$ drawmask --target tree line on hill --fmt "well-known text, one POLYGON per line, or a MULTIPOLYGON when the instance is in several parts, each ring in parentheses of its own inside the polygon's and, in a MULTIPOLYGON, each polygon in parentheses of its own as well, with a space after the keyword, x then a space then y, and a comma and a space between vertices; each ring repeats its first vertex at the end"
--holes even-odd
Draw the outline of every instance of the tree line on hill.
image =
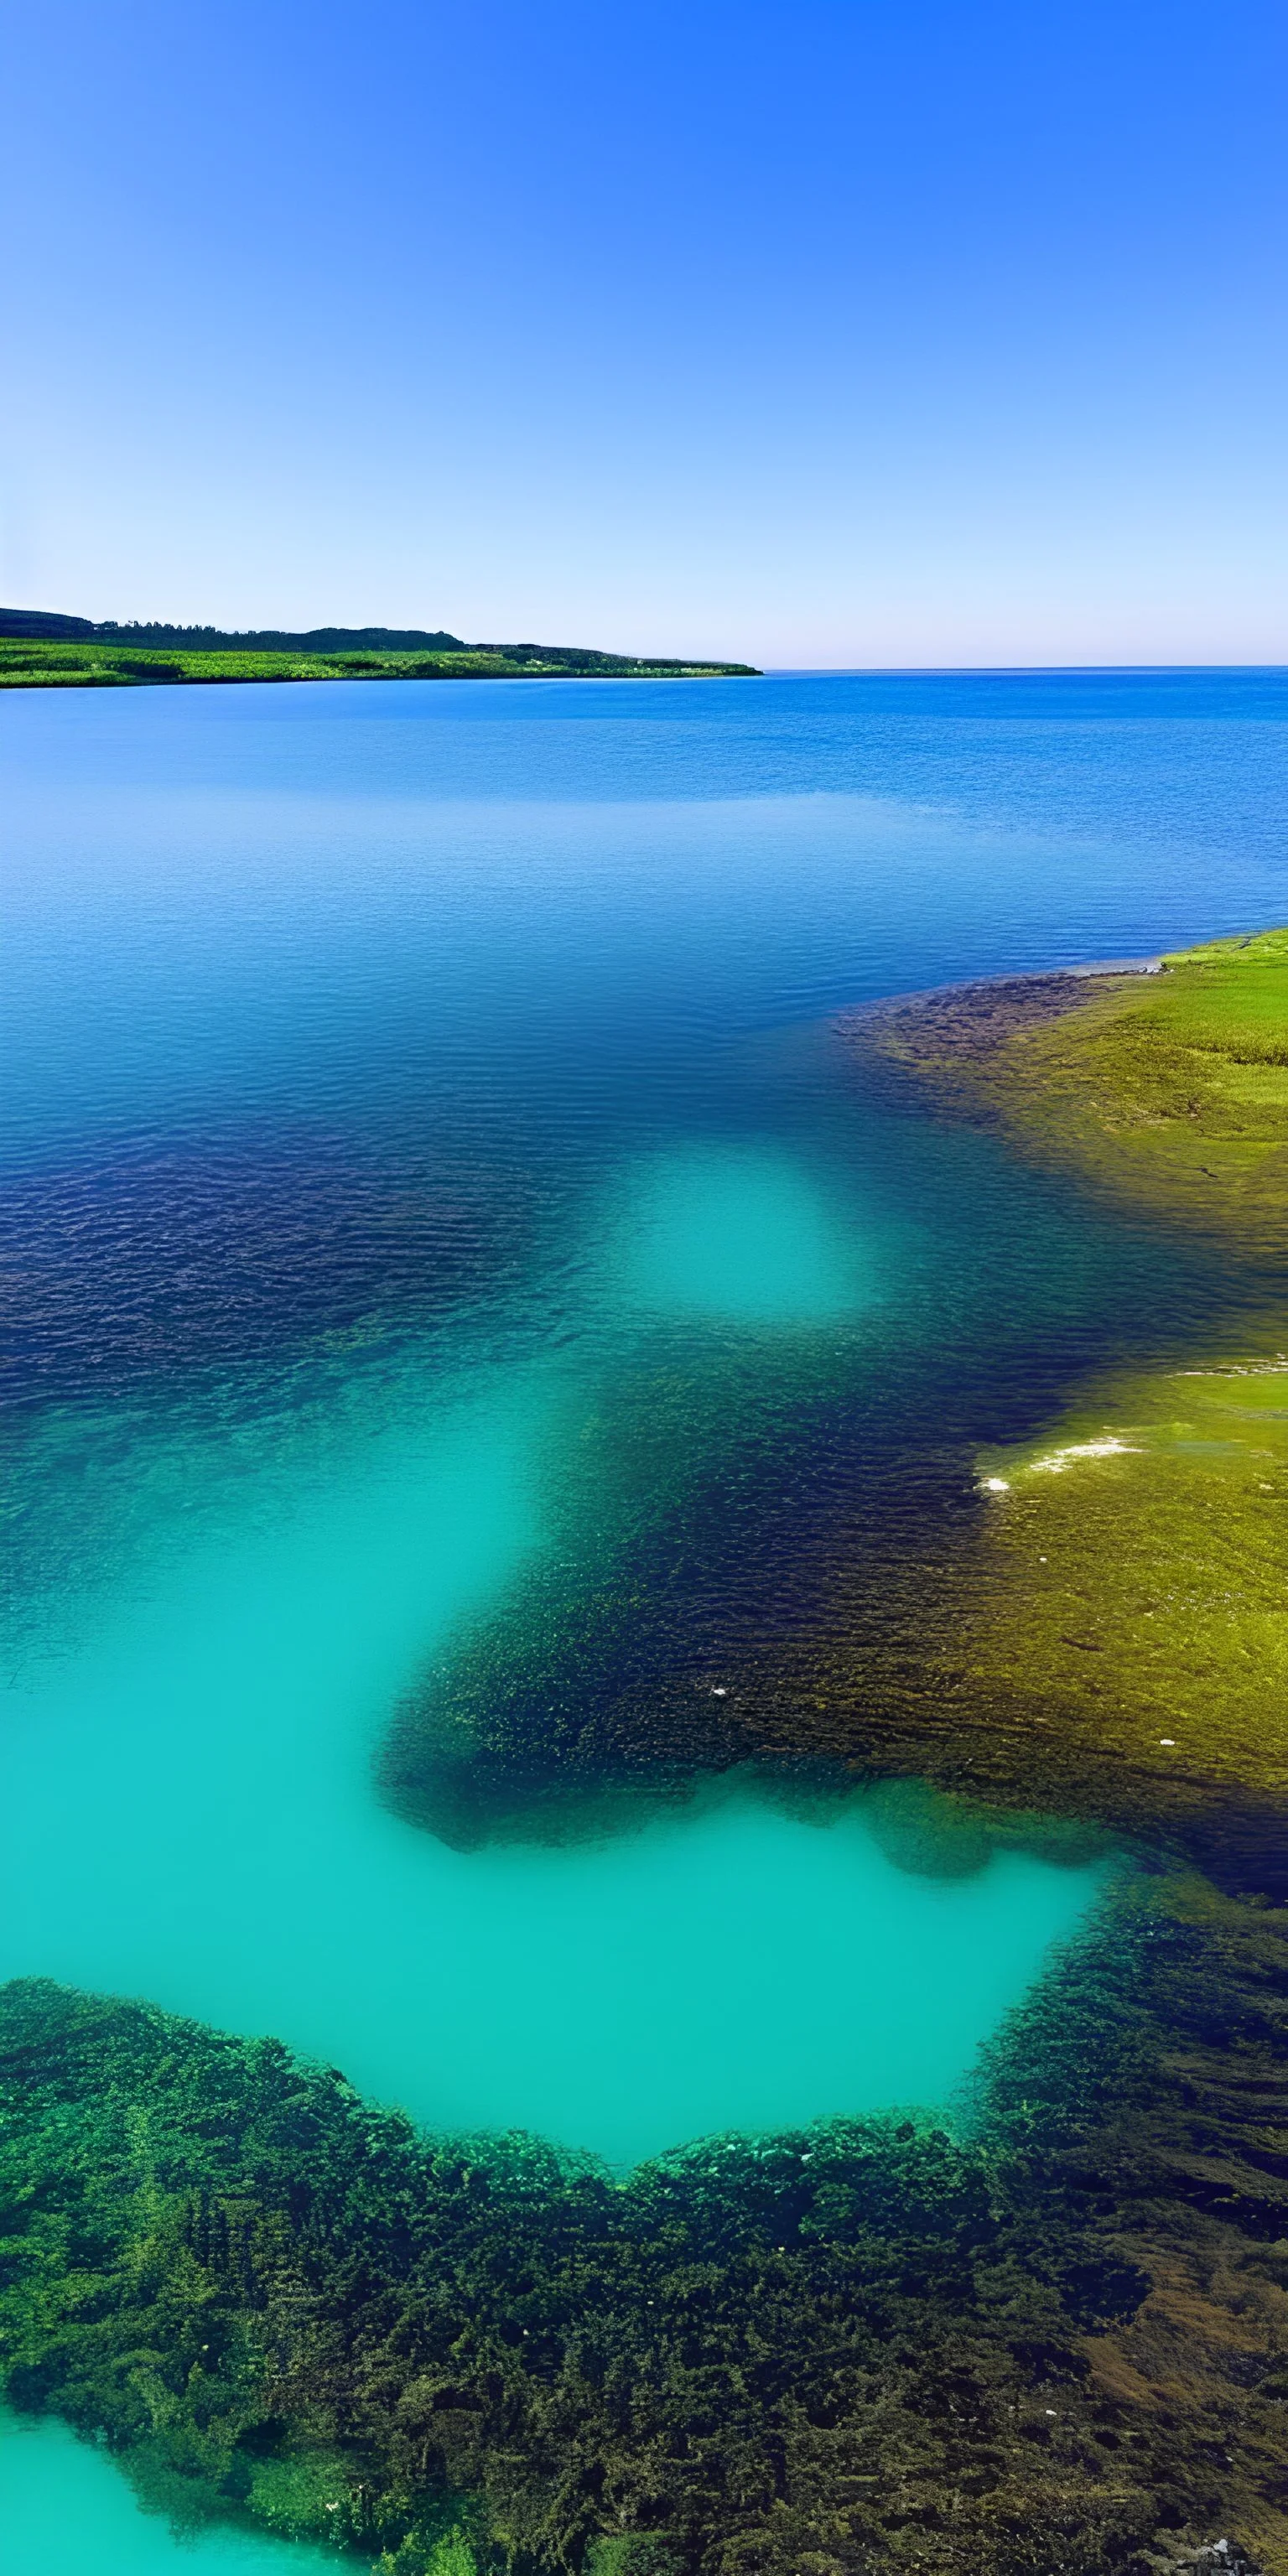
POLYGON ((332 657, 349 654, 412 655, 485 655, 499 658, 510 669, 540 664, 542 670, 597 675, 713 673, 734 676, 759 676, 750 665, 617 655, 591 648, 551 647, 535 644, 469 644, 446 631, 327 626, 306 631, 270 630, 230 631, 207 625, 180 625, 156 621, 93 621, 66 613, 0 607, 0 640, 27 643, 75 643, 132 648, 149 652, 168 651, 332 657))

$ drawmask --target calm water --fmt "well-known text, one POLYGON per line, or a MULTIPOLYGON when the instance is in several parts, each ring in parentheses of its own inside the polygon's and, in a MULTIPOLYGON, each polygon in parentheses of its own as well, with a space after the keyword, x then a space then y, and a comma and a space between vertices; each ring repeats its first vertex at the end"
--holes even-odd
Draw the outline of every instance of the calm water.
MULTIPOLYGON (((739 1787, 670 1812, 619 1800, 597 1838, 548 1816, 603 1712, 679 1687, 699 1772, 704 1728, 735 1694, 749 1641, 806 1616, 825 1573, 964 1489, 973 1444, 1035 1421, 1089 1365, 1201 1324, 1207 1283, 1169 1247, 1093 1218, 995 1153, 866 1095, 826 1024, 838 1006, 965 975, 1125 954, 1285 917, 1285 675, 1247 673, 635 685, 361 686, 10 697, 0 705, 6 843, 3 1188, 11 1413, 9 1710, 0 1747, 0 1973, 48 1972, 303 2045, 430 2123, 534 2127, 622 2162, 707 2130, 951 2096, 981 2043, 1093 1900, 1100 1873, 997 1852, 956 1876, 919 1874, 862 1797, 811 1822, 739 1787), (373 1767, 409 1692, 469 1790, 424 1831, 381 1802, 373 1767)), ((0 2426, 0 2529, 31 2567, 273 2576, 283 2544, 218 2533, 187 2547, 139 2509, 107 2461, 56 2426, 0 2426)))
POLYGON ((995 1152, 864 1094, 826 1022, 838 1006, 963 975, 1131 953, 1285 917, 1285 676, 1257 673, 671 684, 372 685, 9 697, 0 708, 7 848, 4 1193, 13 1415, 11 1704, 2 1742, 0 1972, 48 1972, 301 2044, 431 2123, 530 2126, 624 2162, 692 2134, 894 2102, 943 2102, 1100 1882, 1011 1852, 953 1879, 898 1866, 861 1801, 812 1823, 740 1791, 588 1841, 532 1834, 513 1795, 495 1837, 496 1746, 461 1738, 482 1831, 422 1831, 377 1798, 372 1764, 407 1693, 450 1710, 456 1675, 481 1651, 529 1776, 551 1777, 607 1697, 686 1677, 696 1743, 755 1622, 789 1622, 826 1561, 956 1473, 973 1443, 1035 1418, 1105 1354, 1193 1326, 1206 1290, 1169 1248, 1090 1216, 995 1152), (552 1683, 550 1633, 608 1592, 620 1606, 610 1644, 569 1650, 552 1683))
POLYGON ((19 2421, 0 2408, 0 2529, 6 2564, 24 2576, 112 2576, 205 2576, 318 2576, 336 2564, 335 2553, 217 2527, 180 2540, 162 2519, 144 2512, 109 2457, 75 2437, 67 2427, 49 2418, 36 2423, 19 2421))

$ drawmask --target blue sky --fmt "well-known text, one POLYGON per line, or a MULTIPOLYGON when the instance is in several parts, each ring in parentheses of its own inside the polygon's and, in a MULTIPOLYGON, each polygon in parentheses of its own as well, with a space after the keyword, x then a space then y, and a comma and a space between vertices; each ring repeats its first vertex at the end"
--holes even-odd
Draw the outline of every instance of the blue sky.
POLYGON ((478 636, 729 654, 781 666, 1288 659, 1285 17, 1262 0, 1028 0, 661 0, 634 6, 421 0, 233 0, 186 12, 153 0, 0 0, 3 400, 0 404, 0 597, 83 612, 255 623, 412 622, 478 636))

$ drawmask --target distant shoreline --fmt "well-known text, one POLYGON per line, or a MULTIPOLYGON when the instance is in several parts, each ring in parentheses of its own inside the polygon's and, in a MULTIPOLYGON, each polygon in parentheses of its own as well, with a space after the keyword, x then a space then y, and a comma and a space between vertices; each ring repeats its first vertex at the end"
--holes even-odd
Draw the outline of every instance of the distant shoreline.
POLYGON ((586 648, 486 644, 469 645, 449 634, 378 628, 319 628, 299 635, 277 630, 236 634, 210 628, 100 623, 49 612, 0 609, 0 688, 223 684, 237 682, 300 682, 348 679, 691 678, 763 676, 754 666, 726 662, 621 656, 586 648))

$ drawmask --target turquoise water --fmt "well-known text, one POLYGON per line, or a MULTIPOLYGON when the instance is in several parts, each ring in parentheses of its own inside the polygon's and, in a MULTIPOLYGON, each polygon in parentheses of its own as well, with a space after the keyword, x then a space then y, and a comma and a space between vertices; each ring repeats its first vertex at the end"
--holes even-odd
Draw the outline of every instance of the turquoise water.
POLYGON ((407 1691, 444 1688, 479 1637, 496 1639, 490 1691, 533 1770, 557 1773, 611 1702, 690 1689, 696 1778, 718 1695, 842 1564, 968 1490, 973 1444, 1022 1426, 1124 1337, 1183 1329, 1205 1293, 1174 1256, 1067 1205, 995 1153, 865 1093, 827 1027, 831 1007, 951 975, 1143 950, 1281 910, 1283 678, 1206 675, 646 687, 360 687, 13 698, 0 711, 8 823, 3 1221, 13 1250, 12 1706, 5 1733, 3 1960, 295 2039, 432 2120, 525 2122, 623 2157, 702 2128, 944 2092, 1093 1884, 1012 1856, 953 1886, 893 1874, 855 1812, 824 1828, 735 1800, 584 1849, 489 1834, 496 1753, 462 1739, 484 1828, 455 1851, 380 1803, 371 1766, 407 1691), (617 1607, 556 1673, 527 1635, 610 1593, 617 1607), (777 1956, 793 2009, 763 2012, 777 1956))
POLYGON ((0 2410, 0 2531, 7 2567, 27 2576, 127 2576, 245 2576, 306 2576, 336 2564, 333 2553, 223 2528, 180 2537, 160 2517, 143 2512, 110 2458, 53 2420, 23 2423, 0 2410))
MULTIPOLYGON (((1025 1431, 1105 1358, 1185 1338, 1211 1294, 1201 1266, 866 1086, 828 1023, 839 1007, 954 977, 1131 953, 1284 917, 1283 674, 1096 675, 655 686, 369 686, 10 697, 0 707, 7 991, 0 1208, 11 1331, 8 1700, 0 1751, 0 1974, 44 1973, 294 2042, 435 2126, 530 2127, 624 2163, 694 2135, 887 2105, 942 2104, 1094 1897, 1103 1873, 998 1851, 958 1877, 917 1874, 863 1791, 825 1807, 765 1799, 718 1732, 759 1662, 846 1575, 929 1528, 968 1522, 978 1444, 1025 1431), (431 1831, 380 1790, 382 1747, 406 1707, 428 1710, 435 1761, 468 1787, 469 1832, 431 1831), (558 1800, 565 1778, 615 1792, 590 1836, 558 1800)), ((135 2570, 175 2554, 100 2457, 49 2426, 0 2438, 0 2527, 32 2566, 135 2570)), ((223 2537, 187 2563, 268 2570, 280 2548, 223 2537)))
MULTIPOLYGON (((370 1763, 384 1716, 409 1678, 523 1568, 543 1565, 542 1459, 574 1438, 585 1391, 569 1368, 478 1363, 453 1381, 422 1358, 383 1386, 378 1426, 359 1417, 337 1449, 242 1482, 233 1514, 199 1489, 189 1455, 178 1536, 170 1490, 129 1571, 93 1601, 78 1639, 60 1625, 12 1688, 0 1767, 0 1956, 4 1969, 134 1994, 235 2030, 271 2032, 341 2065, 356 2085, 436 2126, 530 2127, 626 2164, 688 2137, 729 2127, 772 2128, 834 2110, 943 2100, 1093 1892, 1098 1874, 1002 1853, 965 1881, 919 1879, 884 1857, 859 1799, 825 1825, 795 1820, 736 1790, 668 1823, 585 1847, 454 1852, 388 1814, 371 1794, 370 1763)), ((586 1339, 637 1309, 745 1332, 771 1370, 774 1348, 862 1314, 880 1290, 880 1248, 829 1208, 784 1153, 702 1146, 628 1165, 601 1216, 602 1266, 588 1269, 586 1339)))
POLYGON ((698 1784, 711 1724, 753 1653, 844 1563, 969 1490, 973 1445, 1024 1424, 1138 1325, 1154 1341, 1202 1309, 1202 1278, 1010 1168, 985 1138, 954 1135, 864 1092, 827 1024, 831 1008, 947 976, 1139 950, 1278 913, 1284 684, 1275 674, 1041 681, 771 680, 753 687, 352 687, 8 700, 0 711, 8 822, 4 1218, 13 1246, 14 1626, 5 1735, 0 1960, 296 2041, 432 2122, 528 2124, 624 2160, 702 2130, 947 2094, 1097 1882, 1011 1853, 952 1883, 893 1868, 856 1808, 810 1824, 738 1792, 589 1844, 524 1834, 522 1787, 492 1834, 496 1749, 461 1738, 482 1827, 459 1849, 390 1812, 372 1783, 386 1729, 409 1691, 443 1690, 482 1637, 519 1771, 558 1777, 609 1707, 688 1690, 698 1784), (528 1634, 612 1595, 558 1671, 528 1634))
POLYGON ((728 2127, 770 2128, 833 2110, 942 2099, 966 2073, 976 2048, 1086 1904, 1094 1876, 1005 1853, 966 1881, 925 1881, 885 1859, 858 1804, 825 1827, 792 1820, 738 1794, 673 1823, 581 1848, 452 1851, 384 1812, 369 1792, 369 1744, 406 1670, 540 1539, 525 1450, 540 1426, 540 1390, 515 1386, 363 1445, 281 1526, 237 1547, 226 1537, 157 1570, 129 1608, 104 1609, 89 1639, 11 1705, 0 1798, 5 1969, 140 1995, 227 2028, 275 2033, 340 2065, 358 2086, 436 2126, 532 2127, 625 2164, 688 2137, 728 2127))
POLYGON ((696 1145, 662 1155, 624 1177, 618 1253, 620 1287, 626 1297, 659 1314, 774 1327, 822 1324, 851 1312, 877 1291, 876 1275, 861 1230, 838 1221, 790 1158, 761 1149, 696 1145))

